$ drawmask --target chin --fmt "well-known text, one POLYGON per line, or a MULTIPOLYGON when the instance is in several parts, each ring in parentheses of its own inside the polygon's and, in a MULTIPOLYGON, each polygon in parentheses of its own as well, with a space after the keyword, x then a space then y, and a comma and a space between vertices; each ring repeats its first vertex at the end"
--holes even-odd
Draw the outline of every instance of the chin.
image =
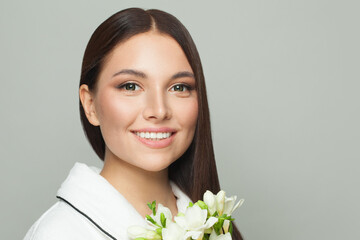
POLYGON ((153 172, 158 172, 163 170, 169 167, 173 161, 169 161, 169 159, 164 159, 157 157, 155 158, 146 158, 146 162, 144 162, 145 158, 140 162, 139 161, 139 167, 146 171, 153 172))

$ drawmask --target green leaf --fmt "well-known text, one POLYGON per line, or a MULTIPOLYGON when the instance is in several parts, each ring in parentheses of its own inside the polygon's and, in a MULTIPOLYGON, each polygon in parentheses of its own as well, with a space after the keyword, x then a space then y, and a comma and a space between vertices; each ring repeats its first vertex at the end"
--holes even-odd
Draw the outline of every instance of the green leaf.
POLYGON ((166 219, 164 213, 161 213, 160 218, 161 223, 164 228, 166 227, 166 219))
POLYGON ((158 225, 154 219, 148 215, 146 215, 146 219, 152 223, 156 225, 158 225))
POLYGON ((194 204, 191 202, 189 202, 189 206, 187 207, 192 207, 194 204))
POLYGON ((210 234, 204 234, 203 239, 204 240, 209 240, 210 234))
POLYGON ((197 205, 202 209, 203 209, 207 210, 208 208, 209 207, 205 204, 206 203, 200 200, 196 202, 195 205, 197 205))
POLYGON ((220 226, 221 229, 223 227, 224 219, 220 218, 218 222, 220 226))
POLYGON ((213 227, 215 231, 217 234, 218 235, 220 235, 220 231, 221 227, 218 222, 214 224, 213 227))
POLYGON ((230 221, 234 221, 235 219, 230 216, 232 215, 223 214, 223 215, 218 218, 221 218, 226 219, 230 221))
POLYGON ((156 214, 156 203, 155 199, 152 203, 152 208, 154 209, 152 209, 154 217, 156 214))
POLYGON ((153 203, 147 203, 147 205, 153 213, 154 217, 156 214, 156 201, 151 202, 153 203))
POLYGON ((219 218, 217 223, 214 224, 213 227, 215 231, 217 234, 218 235, 220 235, 222 233, 221 230, 223 226, 224 219, 221 219, 219 218))
POLYGON ((147 203, 147 205, 151 211, 152 209, 152 205, 149 201, 149 203, 147 203))
POLYGON ((212 216, 214 217, 218 216, 218 212, 216 210, 212 216))
POLYGON ((222 218, 224 218, 224 220, 227 216, 227 214, 223 214, 219 217, 222 218))
POLYGON ((233 226, 231 221, 229 227, 229 231, 231 235, 232 237, 233 235, 233 226))
POLYGON ((156 229, 157 235, 158 233, 161 237, 162 235, 162 228, 161 227, 156 229))
POLYGON ((217 234, 218 235, 222 234, 222 230, 221 232, 223 225, 225 219, 223 218, 218 218, 218 222, 216 222, 213 226, 214 229, 217 234))

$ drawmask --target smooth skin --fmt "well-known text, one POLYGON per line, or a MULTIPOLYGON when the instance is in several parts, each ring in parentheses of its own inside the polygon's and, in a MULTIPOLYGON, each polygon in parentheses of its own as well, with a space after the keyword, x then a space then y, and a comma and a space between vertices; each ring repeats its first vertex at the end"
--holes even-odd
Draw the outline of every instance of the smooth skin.
POLYGON ((168 207, 175 216, 177 212, 176 199, 172 192, 168 177, 168 167, 186 151, 193 139, 198 115, 198 103, 193 72, 185 55, 178 43, 171 37, 153 30, 146 33, 137 34, 114 48, 107 58, 98 79, 97 86, 94 92, 89 91, 87 84, 80 86, 79 95, 87 117, 90 123, 100 127, 105 143, 105 153, 104 166, 100 174, 126 198, 143 217, 151 213, 145 204, 154 200, 168 207), (144 128, 159 128, 165 127, 177 130, 170 145, 159 148, 153 148, 140 141, 133 132, 144 128))

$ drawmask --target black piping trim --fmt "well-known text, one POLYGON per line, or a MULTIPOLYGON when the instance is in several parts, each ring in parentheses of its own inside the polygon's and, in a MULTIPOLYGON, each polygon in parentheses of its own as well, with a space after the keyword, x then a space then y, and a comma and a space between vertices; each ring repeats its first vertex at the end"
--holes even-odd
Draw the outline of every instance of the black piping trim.
POLYGON ((88 216, 73 205, 69 202, 63 198, 59 196, 55 196, 59 199, 60 199, 66 203, 74 209, 85 217, 92 223, 100 230, 106 235, 110 238, 114 240, 118 240, 102 228, 93 220, 88 216))

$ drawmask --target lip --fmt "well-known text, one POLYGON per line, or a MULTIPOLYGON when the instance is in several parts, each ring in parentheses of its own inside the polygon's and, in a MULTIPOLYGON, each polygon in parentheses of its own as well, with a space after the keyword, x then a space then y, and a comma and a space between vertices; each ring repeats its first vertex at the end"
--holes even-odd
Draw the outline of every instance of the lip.
POLYGON ((172 128, 163 127, 159 128, 144 128, 135 130, 131 130, 131 131, 135 137, 137 139, 143 144, 148 147, 156 149, 164 148, 170 146, 173 141, 177 131, 174 129, 172 128), (168 138, 167 138, 160 140, 153 140, 142 138, 136 135, 136 132, 170 132, 173 134, 168 138))
POLYGON ((144 128, 135 130, 131 130, 131 132, 169 132, 173 133, 178 132, 175 129, 166 127, 162 127, 158 128, 144 128))

